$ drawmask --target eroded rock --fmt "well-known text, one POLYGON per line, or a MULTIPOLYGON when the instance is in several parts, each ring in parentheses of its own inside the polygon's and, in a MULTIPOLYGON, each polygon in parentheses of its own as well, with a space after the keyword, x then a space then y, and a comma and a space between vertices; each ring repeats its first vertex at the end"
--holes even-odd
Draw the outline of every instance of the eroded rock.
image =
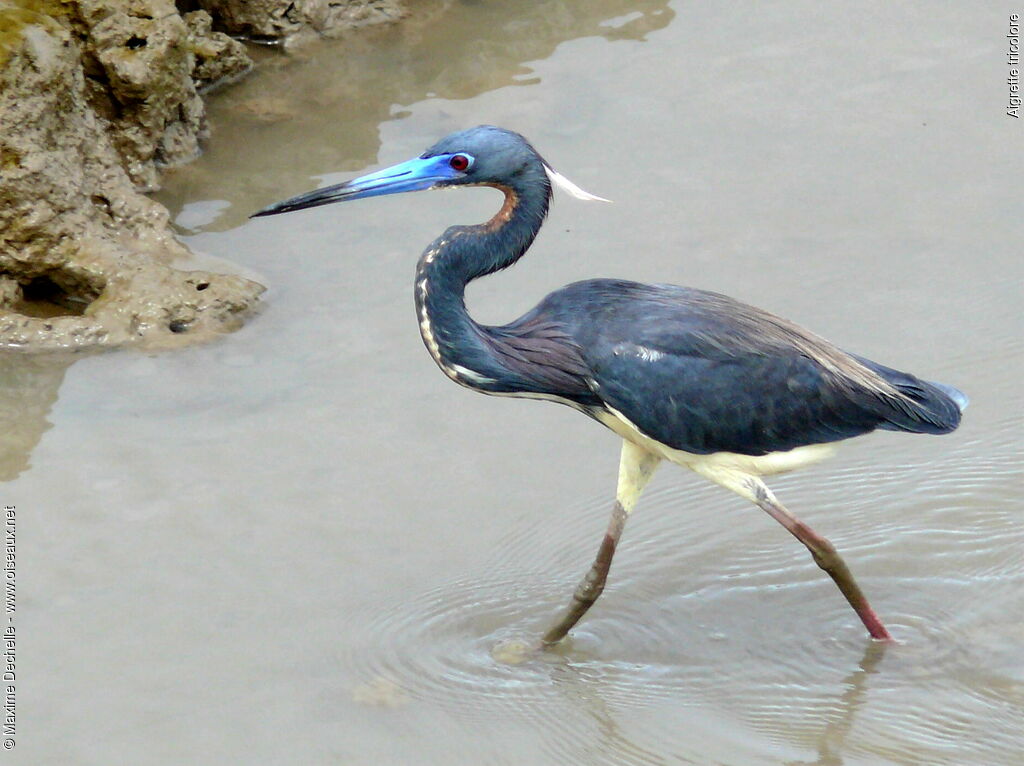
POLYGON ((205 132, 205 109, 191 76, 193 62, 188 29, 171 0, 140 0, 114 4, 97 0, 81 0, 76 4, 82 24, 81 43, 90 104, 111 127, 109 134, 135 186, 154 190, 158 185, 158 164, 173 165, 190 160, 199 154, 199 141, 205 132))
POLYGON ((252 60, 248 55, 243 44, 223 33, 212 30, 213 19, 206 11, 198 10, 185 14, 183 18, 189 30, 191 48, 194 55, 194 64, 192 72, 192 79, 200 90, 232 81, 248 72, 252 67, 252 60))
MULTIPOLYGON (((167 210, 139 193, 124 165, 137 169, 175 146, 189 146, 191 140, 165 123, 151 159, 143 160, 141 135, 157 136, 159 121, 145 119, 147 92, 165 81, 165 74, 147 74, 108 44, 97 47, 96 62, 103 62, 105 76, 116 81, 120 99, 135 93, 140 128, 119 142, 108 118, 96 110, 96 79, 88 86, 88 55, 83 55, 70 15, 76 8, 102 31, 100 38, 128 43, 123 31, 114 32, 121 9, 103 16, 97 3, 54 3, 60 12, 46 13, 29 7, 47 3, 0 3, 0 228, 0 346, 39 350, 135 344, 162 345, 235 328, 240 314, 252 306, 263 287, 240 277, 174 269, 171 262, 189 253, 169 231, 167 210), (132 160, 124 163, 125 146, 132 160)), ((150 36, 154 49, 176 57, 172 49, 186 39, 185 25, 178 16, 179 29, 131 27, 150 36)), ((190 95, 176 107, 183 125, 189 122, 190 95)), ((131 2, 112 5, 156 9, 165 3, 131 2)), ((190 78, 193 61, 187 54, 180 60, 190 78)), ((178 85, 167 85, 177 97, 189 90, 178 85)))
POLYGON ((245 36, 251 39, 267 41, 285 41, 308 34, 330 35, 339 31, 367 25, 397 21, 407 14, 402 0, 194 0, 193 5, 198 5, 210 12, 220 26, 230 33, 245 36))
POLYGON ((177 259, 189 255, 168 229, 168 211, 139 192, 157 188, 160 168, 195 158, 207 131, 200 90, 239 76, 253 65, 243 46, 212 26, 265 40, 292 40, 304 33, 323 34, 403 17, 401 0, 81 0, 0 0, 0 347, 28 350, 178 344, 236 327, 264 288, 241 277, 173 268, 177 259))

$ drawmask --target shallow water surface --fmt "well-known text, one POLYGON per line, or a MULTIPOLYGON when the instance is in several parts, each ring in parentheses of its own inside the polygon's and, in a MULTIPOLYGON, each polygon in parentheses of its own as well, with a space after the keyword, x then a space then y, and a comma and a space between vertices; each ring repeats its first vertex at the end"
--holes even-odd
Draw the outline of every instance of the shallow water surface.
POLYGON ((301 763, 386 764, 1016 764, 1024 746, 1024 527, 1021 503, 1020 127, 1004 115, 1006 14, 951 6, 920 11, 874 2, 849 11, 810 3, 708 5, 623 1, 503 3, 427 3, 410 23, 311 48, 294 58, 268 56, 254 76, 212 98, 213 139, 204 158, 169 175, 162 194, 191 248, 248 270, 271 287, 261 315, 218 343, 169 354, 31 359, 0 355, 0 500, 17 506, 18 757, 28 764, 301 763), (588 205, 557 195, 548 224, 524 262, 470 288, 471 309, 484 322, 508 321, 558 285, 596 275, 681 283, 722 291, 796 320, 855 352, 963 388, 973 400, 960 431, 941 438, 882 433, 845 443, 831 462, 770 482, 780 499, 838 546, 899 642, 886 647, 868 642, 853 612, 799 544, 753 505, 672 466, 662 467, 626 529, 606 593, 563 647, 518 665, 494 660, 495 645, 535 635, 567 600, 598 546, 614 492, 618 438, 564 407, 476 395, 451 384, 423 352, 412 309, 411 280, 418 251, 448 224, 484 220, 499 202, 488 190, 370 200, 250 222, 247 214, 275 200, 414 156, 447 132, 487 121, 525 133, 556 169, 615 205, 588 205))

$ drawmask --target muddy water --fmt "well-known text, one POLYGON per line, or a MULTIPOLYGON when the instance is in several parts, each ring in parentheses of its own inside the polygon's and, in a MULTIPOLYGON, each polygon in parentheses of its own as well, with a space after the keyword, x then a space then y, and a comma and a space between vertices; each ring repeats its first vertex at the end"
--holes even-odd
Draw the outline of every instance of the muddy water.
POLYGON ((18 751, 23 763, 668 764, 1013 764, 1024 747, 1024 512, 1021 506, 1020 126, 1004 115, 1006 15, 949 7, 917 12, 874 2, 851 13, 815 5, 578 2, 424 4, 425 20, 277 60, 213 100, 214 138, 206 157, 171 176, 163 195, 191 247, 253 271, 272 288, 262 313, 241 331, 213 345, 162 355, 113 354, 77 361, 0 359, 4 428, 0 500, 17 506, 18 751), (561 197, 526 261, 470 289, 471 309, 484 321, 506 321, 562 283, 597 275, 675 282, 720 290, 788 316, 860 353, 962 387, 973 399, 962 429, 942 438, 881 433, 845 444, 833 461, 771 483, 781 499, 839 546, 900 643, 872 645, 840 596, 797 543, 755 507, 672 466, 661 469, 627 529, 606 595, 562 649, 517 667, 495 662, 490 650, 503 639, 534 635, 563 603, 597 547, 614 489, 618 439, 564 407, 475 396, 440 376, 421 346, 412 310, 411 277, 418 251, 449 223, 482 220, 498 203, 490 191, 396 197, 248 222, 248 213, 276 199, 413 156, 447 131, 487 121, 525 132, 554 166, 615 205, 588 205, 561 197))

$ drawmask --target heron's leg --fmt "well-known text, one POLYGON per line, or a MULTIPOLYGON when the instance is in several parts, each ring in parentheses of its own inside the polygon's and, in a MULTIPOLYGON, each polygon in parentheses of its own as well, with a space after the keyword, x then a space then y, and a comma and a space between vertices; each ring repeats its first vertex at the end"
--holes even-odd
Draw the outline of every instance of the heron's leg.
POLYGON ((581 618, 597 599, 603 590, 612 559, 626 520, 635 507, 639 497, 660 461, 660 457, 628 441, 624 441, 621 454, 616 501, 613 508, 607 531, 591 568, 576 588, 573 599, 562 618, 542 637, 541 645, 547 647, 558 643, 581 618))
POLYGON ((882 640, 891 640, 891 636, 867 600, 843 559, 829 540, 817 533, 783 506, 759 478, 748 476, 744 482, 747 492, 739 492, 750 499, 782 525, 795 537, 807 547, 817 565, 831 577, 860 618, 872 638, 882 640))

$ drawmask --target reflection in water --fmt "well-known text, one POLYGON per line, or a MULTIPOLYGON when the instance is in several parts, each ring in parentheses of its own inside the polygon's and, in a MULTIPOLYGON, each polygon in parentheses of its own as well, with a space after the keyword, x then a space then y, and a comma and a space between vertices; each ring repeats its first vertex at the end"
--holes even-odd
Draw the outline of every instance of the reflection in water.
POLYGON ((877 672, 877 667, 890 644, 872 642, 866 646, 865 651, 858 668, 847 676, 842 683, 844 690, 840 696, 838 702, 818 740, 818 759, 814 761, 793 761, 787 766, 840 766, 843 762, 842 753, 851 751, 847 744, 847 739, 853 726, 856 713, 865 702, 867 678, 877 672))
MULTIPOLYGON (((187 203, 202 199, 232 200, 234 205, 203 231, 225 230, 241 224, 252 210, 278 198, 310 188, 310 180, 327 170, 356 172, 377 161, 380 123, 406 116, 404 108, 427 99, 466 100, 497 88, 537 84, 529 62, 546 59, 562 42, 595 35, 611 40, 643 40, 647 34, 666 27, 675 15, 665 0, 550 0, 532 3, 487 2, 452 5, 435 1, 418 5, 413 18, 384 30, 363 30, 344 40, 314 44, 294 55, 266 57, 251 77, 216 98, 209 106, 214 133, 206 161, 172 171, 175 180, 157 198, 169 207, 179 226, 189 229, 189 220, 178 217, 187 203), (309 142, 309 135, 338 135, 337 143, 309 142), (232 124, 231 136, 217 132, 217 124, 232 124), (253 174, 252 156, 261 157, 259 173, 253 174)), ((439 125, 438 135, 469 125, 439 125)))
MULTIPOLYGON (((554 688, 563 694, 573 708, 580 707, 590 715, 597 731, 597 737, 584 739, 577 735, 570 740, 574 750, 575 762, 627 764, 667 764, 667 760, 656 752, 642 746, 624 732, 614 710, 603 697, 601 683, 588 676, 567 660, 553 668, 551 678, 554 688)), ((672 763, 689 763, 692 761, 675 758, 672 763)))
MULTIPOLYGON (((662 764, 670 762, 659 753, 644 747, 623 731, 631 726, 618 720, 628 710, 611 706, 605 698, 603 685, 566 659, 562 664, 553 667, 551 678, 553 686, 567 696, 572 707, 582 707, 590 713, 598 735, 583 743, 580 749, 586 753, 586 763, 645 764, 662 764)), ((790 761, 787 766, 840 766, 843 762, 842 754, 852 752, 847 742, 857 712, 865 702, 868 678, 877 672, 877 667, 888 648, 888 644, 871 642, 867 645, 857 668, 842 681, 842 691, 835 703, 830 705, 826 699, 819 700, 820 707, 827 710, 827 722, 818 739, 818 758, 813 761, 790 761)), ((697 763, 678 754, 674 754, 671 763, 697 763)), ((811 714, 809 710, 793 710, 800 715, 811 714)), ((573 744, 580 748, 579 737, 573 744)))
MULTIPOLYGON (((605 698, 605 688, 598 678, 590 677, 583 669, 566 659, 561 663, 552 667, 551 680, 553 687, 569 699, 570 707, 586 709, 596 727, 596 736, 582 741, 577 736, 572 743, 577 761, 584 752, 586 763, 644 764, 663 764, 669 762, 664 755, 641 745, 624 731, 635 727, 618 719, 628 713, 628 708, 611 706, 605 698)), ((844 753, 854 752, 847 741, 857 713, 866 700, 868 678, 876 673, 880 662, 888 649, 889 644, 870 642, 866 647, 857 668, 842 680, 842 691, 831 705, 825 696, 818 700, 818 707, 827 711, 827 721, 817 740, 818 758, 813 761, 790 761, 787 766, 842 766, 844 753)), ((672 756, 671 763, 699 763, 677 753, 672 756)), ((810 715, 813 711, 794 709, 793 714, 810 715)))
POLYGON ((0 353, 0 482, 11 481, 28 468, 31 454, 43 435, 52 425, 47 418, 55 401, 66 370, 80 356, 62 355, 28 355, 20 353, 0 353))

